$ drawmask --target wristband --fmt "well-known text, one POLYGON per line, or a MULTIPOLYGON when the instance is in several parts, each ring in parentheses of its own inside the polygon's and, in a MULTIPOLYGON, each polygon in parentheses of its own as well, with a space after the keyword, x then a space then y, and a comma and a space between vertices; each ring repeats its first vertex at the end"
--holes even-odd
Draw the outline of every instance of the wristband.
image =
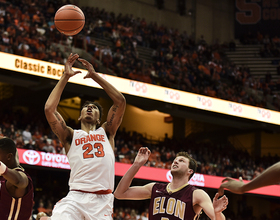
POLYGON ((0 160, 0 175, 4 175, 2 174, 6 173, 7 169, 6 165, 2 162, 0 160))

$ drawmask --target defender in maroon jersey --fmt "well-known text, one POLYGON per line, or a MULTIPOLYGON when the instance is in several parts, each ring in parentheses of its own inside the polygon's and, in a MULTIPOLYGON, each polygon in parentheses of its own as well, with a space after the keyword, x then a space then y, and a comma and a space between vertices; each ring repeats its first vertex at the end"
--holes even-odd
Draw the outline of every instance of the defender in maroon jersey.
POLYGON ((0 220, 29 220, 32 213, 33 201, 33 185, 31 177, 26 173, 22 167, 21 168, 19 162, 18 153, 14 141, 6 137, 2 138, 0 136, 0 220))
POLYGON ((195 212, 193 208, 192 201, 193 191, 197 189, 197 188, 191 185, 186 184, 181 187, 177 190, 173 191, 173 192, 169 190, 169 184, 155 183, 152 189, 151 200, 149 210, 149 215, 150 219, 161 219, 165 217, 170 220, 175 219, 193 220, 198 219, 199 215, 195 212))
POLYGON ((226 209, 229 200, 224 196, 218 199, 219 195, 217 192, 212 202, 208 194, 203 190, 188 184, 188 182, 196 171, 197 163, 188 153, 184 152, 178 153, 171 166, 171 173, 173 177, 172 182, 167 184, 159 183, 150 183, 146 185, 130 187, 131 182, 138 171, 147 161, 151 153, 149 149, 144 147, 140 148, 133 164, 120 181, 114 193, 115 197, 119 199, 131 199, 136 200, 151 199, 149 210, 149 220, 194 220, 198 219, 202 209, 211 220, 225 220, 225 216, 221 212, 226 209))

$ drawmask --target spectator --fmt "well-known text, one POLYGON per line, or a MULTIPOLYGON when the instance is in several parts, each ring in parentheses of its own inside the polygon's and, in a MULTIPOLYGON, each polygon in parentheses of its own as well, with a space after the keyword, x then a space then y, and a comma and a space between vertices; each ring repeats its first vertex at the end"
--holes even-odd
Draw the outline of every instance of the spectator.
POLYGON ((56 151, 54 147, 50 144, 49 140, 44 140, 43 143, 45 144, 42 149, 44 151, 48 153, 56 153, 56 151))
POLYGON ((31 126, 29 125, 27 125, 25 129, 22 133, 22 137, 24 144, 29 144, 30 142, 31 140, 32 142, 32 135, 30 131, 31 126))

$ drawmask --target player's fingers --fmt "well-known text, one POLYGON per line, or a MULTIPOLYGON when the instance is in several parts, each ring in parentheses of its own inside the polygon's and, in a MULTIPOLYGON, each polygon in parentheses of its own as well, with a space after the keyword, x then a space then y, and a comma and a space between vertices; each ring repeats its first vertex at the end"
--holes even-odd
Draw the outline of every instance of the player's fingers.
POLYGON ((147 153, 149 151, 148 147, 143 148, 145 149, 145 153, 147 153))
POLYGON ((84 79, 89 78, 88 75, 88 71, 87 74, 83 77, 84 79))
POLYGON ((228 200, 226 196, 227 195, 224 195, 219 199, 225 202, 228 200))
POLYGON ((232 178, 228 177, 226 177, 226 178, 222 180, 222 183, 226 181, 234 180, 232 178))
POLYGON ((218 190, 218 192, 220 196, 224 195, 224 188, 222 187, 221 186, 218 190))
POLYGON ((81 58, 78 58, 78 62, 79 61, 85 66, 89 63, 85 60, 81 58))
POLYGON ((225 200, 226 205, 228 205, 229 202, 227 196, 225 200))
POLYGON ((79 61, 85 63, 90 63, 88 61, 82 58, 78 58, 79 61))
POLYGON ((76 60, 79 56, 78 54, 74 54, 73 56, 72 52, 68 58, 69 62, 70 61, 76 60))
POLYGON ((213 200, 218 200, 219 196, 219 193, 216 193, 213 200))

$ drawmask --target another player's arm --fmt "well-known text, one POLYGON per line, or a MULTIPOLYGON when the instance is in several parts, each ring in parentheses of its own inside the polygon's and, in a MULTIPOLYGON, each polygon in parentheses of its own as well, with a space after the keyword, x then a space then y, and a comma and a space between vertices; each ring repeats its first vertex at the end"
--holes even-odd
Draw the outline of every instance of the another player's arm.
POLYGON ((106 122, 102 125, 106 132, 108 134, 112 137, 114 137, 116 133, 116 132, 120 125, 125 111, 126 103, 125 97, 112 85, 96 73, 92 65, 86 60, 80 58, 78 59, 88 70, 88 74, 83 78, 91 78, 101 86, 112 100, 113 104, 110 109, 108 113, 106 122))
POLYGON ((63 118, 59 113, 57 110, 57 107, 59 103, 61 96, 62 93, 70 77, 71 77, 82 71, 75 71, 75 73, 72 69, 72 66, 76 60, 79 56, 80 55, 74 54, 75 55, 70 54, 65 65, 65 69, 64 73, 52 91, 48 98, 48 99, 45 104, 45 114, 48 122, 52 130, 57 136, 65 148, 67 154, 70 146, 69 144, 70 142, 69 138, 71 138, 73 133, 73 129, 67 126, 63 118))
POLYGON ((196 205, 200 206, 208 217, 212 220, 225 220, 225 216, 220 212, 215 213, 215 211, 211 200, 208 194, 204 191, 200 189, 198 189, 193 192, 193 203, 194 207, 196 205))
POLYGON ((240 181, 237 181, 231 178, 226 178, 221 182, 223 182, 220 187, 219 190, 221 196, 224 192, 224 188, 225 188, 234 193, 238 194, 242 194, 248 191, 262 187, 271 185, 278 184, 280 183, 280 162, 278 162, 268 168, 264 171, 258 176, 246 184, 240 178, 240 181))
POLYGON ((114 193, 114 196, 118 199, 126 199, 135 200, 148 199, 151 197, 152 189, 155 183, 150 183, 146 185, 142 186, 136 186, 130 187, 132 181, 134 177, 139 170, 146 162, 150 154, 150 152, 147 148, 141 147, 143 148, 140 148, 133 164, 132 165, 122 178, 119 183, 114 193))
MULTIPOLYGON (((150 183, 143 186, 135 186, 126 188, 126 190, 123 188, 122 187, 116 190, 114 193, 115 198, 119 199, 134 200, 140 200, 149 199, 151 198, 152 190, 153 187, 155 183, 153 182, 154 183, 150 183)), ((118 187, 120 185, 119 183, 118 187)))
POLYGON ((6 187, 11 196, 18 198, 24 196, 26 192, 26 190, 25 190, 29 183, 29 182, 28 178, 24 172, 23 172, 8 168, 5 164, 0 161, 0 174, 7 180, 6 185, 6 187))

